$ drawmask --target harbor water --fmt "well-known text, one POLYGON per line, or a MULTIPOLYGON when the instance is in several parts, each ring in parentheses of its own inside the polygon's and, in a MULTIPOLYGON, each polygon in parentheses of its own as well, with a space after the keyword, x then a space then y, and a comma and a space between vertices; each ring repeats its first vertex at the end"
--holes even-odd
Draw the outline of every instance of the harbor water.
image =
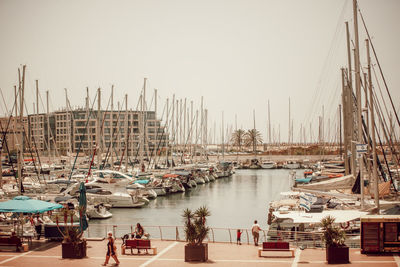
POLYGON ((269 202, 280 198, 280 192, 289 190, 289 171, 282 169, 274 169, 272 170, 237 170, 231 177, 221 178, 207 184, 199 185, 195 188, 186 192, 157 197, 153 200, 145 207, 136 209, 128 208, 113 208, 111 211, 114 217, 104 220, 90 220, 90 229, 92 236, 103 236, 105 232, 112 229, 113 224, 117 227, 118 236, 123 233, 130 233, 130 224, 134 227, 136 223, 140 223, 144 226, 146 231, 153 232, 153 235, 160 235, 161 229, 154 229, 161 225, 164 229, 171 227, 171 232, 178 232, 176 226, 182 226, 183 223, 181 215, 184 209, 188 208, 194 210, 199 207, 204 205, 209 208, 211 215, 208 219, 208 225, 213 228, 217 228, 246 229, 250 228, 254 220, 257 220, 263 229, 267 229, 267 218, 269 202))

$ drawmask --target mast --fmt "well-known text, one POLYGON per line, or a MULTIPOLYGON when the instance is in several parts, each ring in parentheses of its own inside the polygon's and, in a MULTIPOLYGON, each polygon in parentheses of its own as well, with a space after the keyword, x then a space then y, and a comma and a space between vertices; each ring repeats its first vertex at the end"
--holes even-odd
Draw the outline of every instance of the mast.
POLYGON ((370 99, 369 100, 370 116, 371 124, 372 146, 373 164, 372 177, 374 188, 373 186, 375 204, 377 211, 378 215, 380 213, 379 194, 378 180, 377 169, 377 161, 376 146, 375 129, 374 106, 372 87, 371 66, 370 52, 369 47, 369 39, 365 40, 366 44, 367 51, 368 69, 368 86, 370 99))
POLYGON ((291 115, 290 100, 290 96, 289 98, 289 126, 288 130, 289 128, 288 137, 288 145, 291 141, 290 139, 291 135, 291 115))
MULTIPOLYGON (((348 138, 347 142, 351 152, 350 165, 349 167, 354 177, 356 177, 356 161, 355 157, 356 157, 355 145, 353 141, 354 135, 354 127, 353 102, 353 98, 352 71, 351 54, 350 37, 349 26, 348 22, 345 23, 346 27, 347 53, 348 55, 347 86, 346 90, 347 104, 347 113, 346 111, 347 122, 346 127, 348 132, 347 137, 348 138)), ((346 153, 347 155, 347 150, 346 153)))
POLYGON ((268 98, 268 136, 269 136, 268 140, 270 145, 271 145, 271 128, 270 113, 270 102, 268 98))
MULTIPOLYGON (((22 192, 22 180, 23 182, 22 175, 22 164, 23 156, 22 156, 24 144, 23 131, 23 126, 22 128, 23 120, 23 116, 24 96, 25 76, 25 71, 26 65, 23 65, 22 74, 22 81, 20 80, 20 109, 20 119, 19 121, 21 125, 20 126, 20 141, 18 147, 18 161, 17 159, 18 167, 18 187, 19 193, 21 196, 22 192)), ((20 70, 17 71, 20 73, 20 70)))
POLYGON ((46 94, 46 102, 47 110, 46 114, 47 128, 47 139, 48 157, 48 161, 50 165, 51 153, 51 149, 50 144, 51 146, 50 139, 50 129, 49 112, 49 92, 47 89, 46 94))
MULTIPOLYGON (((39 93, 38 80, 34 81, 36 82, 36 114, 35 127, 36 125, 35 129, 38 130, 39 128, 39 93)), ((40 149, 37 149, 38 153, 39 153, 40 149)))
POLYGON ((224 161, 224 152, 225 148, 224 143, 224 113, 222 110, 222 128, 221 126, 222 130, 222 155, 224 161))
MULTIPOLYGON (((169 136, 170 136, 169 131, 168 133, 169 129, 169 124, 170 126, 169 121, 169 98, 167 98, 166 103, 166 119, 165 130, 163 131, 167 131, 168 140, 166 146, 166 162, 169 162, 168 161, 169 145, 170 141, 169 136)), ((167 167, 168 165, 168 163, 167 163, 167 167)))
MULTIPOLYGON (((125 172, 128 172, 128 151, 129 141, 128 134, 129 136, 128 121, 128 102, 127 104, 128 99, 128 95, 126 93, 125 96, 125 122, 124 120, 125 131, 124 135, 125 139, 125 144, 124 149, 125 153, 125 172)), ((122 162, 122 159, 121 160, 122 162)))
POLYGON ((112 85, 111 90, 111 106, 110 123, 111 128, 110 135, 110 142, 111 160, 111 170, 115 169, 114 168, 114 162, 113 151, 114 153, 113 144, 114 129, 113 118, 114 104, 113 104, 114 86, 115 85, 112 85))
MULTIPOLYGON (((357 4, 357 0, 353 0, 354 29, 355 39, 355 83, 356 87, 357 109, 357 118, 358 124, 357 122, 358 130, 358 144, 363 144, 362 135, 362 124, 361 101, 361 96, 360 73, 360 68, 359 47, 358 24, 357 4)), ((359 165, 360 181, 361 203, 361 209, 365 208, 364 207, 364 188, 363 165, 363 161, 362 157, 359 157, 359 165)))
POLYGON ((99 86, 98 91, 98 100, 97 113, 96 132, 96 141, 97 159, 97 170, 100 170, 100 165, 102 161, 102 157, 101 140, 101 136, 102 136, 100 132, 101 131, 100 127, 101 119, 100 121, 101 113, 101 91, 99 86))
MULTIPOLYGON (((157 126, 157 89, 154 89, 154 115, 154 126, 155 132, 152 153, 151 158, 153 158, 153 154, 154 152, 155 154, 154 159, 153 159, 154 163, 154 168, 156 167, 155 165, 155 161, 157 153, 157 146, 159 135, 158 137, 159 128, 161 127, 157 126)), ((161 123, 161 121, 162 117, 160 120, 160 125, 161 123)), ((160 144, 161 142, 163 140, 160 140, 160 144)), ((162 116, 163 118, 163 113, 162 116)))
POLYGON ((255 117, 255 111, 253 108, 253 149, 254 157, 256 157, 256 132, 255 117))

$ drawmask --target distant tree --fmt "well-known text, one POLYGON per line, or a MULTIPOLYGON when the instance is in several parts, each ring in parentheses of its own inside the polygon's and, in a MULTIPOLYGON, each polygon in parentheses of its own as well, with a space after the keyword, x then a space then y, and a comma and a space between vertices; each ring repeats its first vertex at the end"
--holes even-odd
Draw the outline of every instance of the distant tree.
POLYGON ((253 147, 253 152, 255 152, 258 144, 262 144, 263 141, 261 133, 256 129, 249 129, 245 134, 245 145, 248 147, 253 147))
POLYGON ((241 129, 237 129, 239 130, 234 131, 231 136, 231 142, 234 146, 238 147, 239 151, 242 151, 242 146, 244 145, 245 141, 245 137, 246 133, 245 130, 241 129))

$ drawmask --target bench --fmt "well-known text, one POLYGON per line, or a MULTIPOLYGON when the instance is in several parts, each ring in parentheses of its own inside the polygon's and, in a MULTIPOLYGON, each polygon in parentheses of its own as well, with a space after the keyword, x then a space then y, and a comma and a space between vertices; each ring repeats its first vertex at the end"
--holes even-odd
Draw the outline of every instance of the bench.
POLYGON ((0 237, 0 246, 2 247, 11 248, 9 247, 14 248, 15 246, 15 250, 18 252, 20 248, 21 247, 25 253, 26 252, 28 251, 28 245, 22 243, 20 238, 16 237, 0 237))
POLYGON ((289 244, 288 242, 281 242, 277 241, 279 242, 263 242, 263 247, 258 249, 258 256, 261 257, 262 257, 262 251, 263 252, 267 251, 280 252, 291 252, 291 254, 290 256, 282 255, 276 256, 278 255, 272 256, 263 256, 264 257, 294 257, 294 249, 290 249, 289 244))
POLYGON ((123 245, 121 247, 121 251, 122 255, 125 255, 125 251, 126 249, 130 249, 131 250, 131 254, 135 254, 133 253, 133 249, 136 249, 139 255, 141 249, 144 250, 146 250, 146 254, 148 254, 148 249, 152 250, 154 255, 158 254, 157 253, 157 248, 151 246, 151 242, 150 240, 134 239, 127 239, 123 245))

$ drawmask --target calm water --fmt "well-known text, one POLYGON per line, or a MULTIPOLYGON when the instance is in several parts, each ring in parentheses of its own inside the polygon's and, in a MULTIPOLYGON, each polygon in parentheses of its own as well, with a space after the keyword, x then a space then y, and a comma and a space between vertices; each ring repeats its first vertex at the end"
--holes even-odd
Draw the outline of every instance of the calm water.
MULTIPOLYGON (((210 227, 223 228, 250 228, 254 220, 258 220, 262 228, 266 227, 267 215, 269 202, 280 198, 280 191, 289 191, 289 174, 288 170, 237 170, 235 174, 229 178, 222 178, 208 184, 200 185, 193 189, 184 193, 162 196, 150 201, 149 205, 138 209, 112 209, 113 217, 106 220, 92 220, 89 224, 107 224, 111 225, 130 224, 135 224, 139 221, 142 225, 153 226, 178 226, 183 225, 181 216, 183 209, 188 208, 194 210, 200 206, 205 205, 210 209, 211 215, 208 219, 208 224, 210 227)), ((93 225, 94 228, 98 228, 98 226, 93 225)))

